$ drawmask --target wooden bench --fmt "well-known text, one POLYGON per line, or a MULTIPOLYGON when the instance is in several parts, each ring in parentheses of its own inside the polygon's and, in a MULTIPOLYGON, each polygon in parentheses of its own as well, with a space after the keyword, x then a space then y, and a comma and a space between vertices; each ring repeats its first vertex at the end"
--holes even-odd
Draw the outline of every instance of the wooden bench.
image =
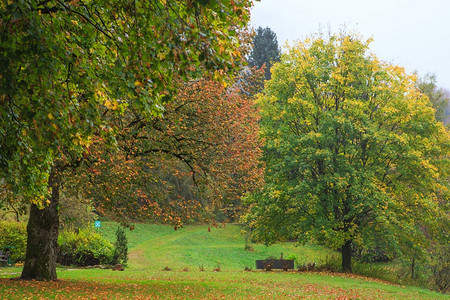
POLYGON ((294 269, 294 260, 286 259, 268 259, 264 260, 256 260, 256 268, 259 269, 264 269, 268 271, 275 269, 280 269, 285 270, 294 269))
POLYGON ((0 250, 0 262, 2 262, 6 265, 9 264, 9 252, 4 252, 0 250))

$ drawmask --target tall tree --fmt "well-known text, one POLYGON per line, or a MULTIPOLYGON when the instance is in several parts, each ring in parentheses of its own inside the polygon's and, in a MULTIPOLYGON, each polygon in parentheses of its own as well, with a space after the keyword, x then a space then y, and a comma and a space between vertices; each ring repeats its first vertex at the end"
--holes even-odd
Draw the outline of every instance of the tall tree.
POLYGON ((435 118, 431 103, 415 86, 415 78, 406 74, 402 68, 381 62, 368 51, 370 41, 363 41, 358 36, 341 34, 324 39, 319 37, 299 43, 291 48, 273 68, 272 79, 268 82, 259 102, 262 115, 261 130, 265 142, 264 157, 266 164, 266 185, 262 190, 252 195, 253 210, 248 219, 257 237, 269 243, 292 238, 304 242, 312 239, 342 251, 342 269, 351 272, 352 244, 369 245, 380 235, 395 249, 424 248, 428 237, 437 235, 439 225, 449 229, 448 219, 438 201, 448 201, 449 133, 435 118))
POLYGON ((130 110, 146 118, 159 114, 163 103, 171 98, 174 75, 189 79, 198 77, 208 70, 214 70, 213 76, 217 78, 240 66, 239 32, 248 25, 250 1, 181 1, 177 0, 157 1, 1 1, 0 6, 0 66, 0 178, 4 178, 9 188, 31 204, 28 232, 27 256, 22 274, 23 279, 56 280, 56 262, 59 190, 63 179, 62 172, 79 160, 94 136, 112 136, 115 130, 109 119, 130 110))
POLYGON ((258 27, 256 31, 256 34, 253 40, 253 47, 250 53, 248 60, 250 67, 255 67, 259 69, 265 65, 265 77, 268 81, 271 77, 271 68, 274 63, 279 61, 280 57, 280 48, 279 48, 276 34, 268 27, 264 28, 258 27))
POLYGON ((430 100, 435 110, 435 116, 438 121, 444 121, 446 116, 446 111, 450 105, 450 92, 442 88, 438 88, 436 82, 436 78, 435 74, 427 74, 422 77, 418 77, 417 81, 417 85, 421 92, 423 92, 430 100))
POLYGON ((72 177, 78 182, 74 187, 79 187, 84 182, 87 186, 83 190, 86 197, 96 199, 98 209, 102 212, 107 213, 119 221, 125 221, 122 216, 149 221, 169 223, 179 227, 186 219, 199 218, 202 211, 227 201, 236 200, 245 192, 254 190, 261 183, 262 173, 259 163, 261 153, 258 135, 258 114, 252 102, 235 88, 227 89, 219 83, 209 80, 201 80, 195 82, 179 83, 176 98, 170 103, 166 103, 163 115, 148 121, 144 119, 137 121, 133 118, 120 126, 120 132, 117 136, 119 149, 115 152, 106 151, 100 139, 89 148, 89 159, 85 160, 85 167, 77 171, 78 175, 72 177))

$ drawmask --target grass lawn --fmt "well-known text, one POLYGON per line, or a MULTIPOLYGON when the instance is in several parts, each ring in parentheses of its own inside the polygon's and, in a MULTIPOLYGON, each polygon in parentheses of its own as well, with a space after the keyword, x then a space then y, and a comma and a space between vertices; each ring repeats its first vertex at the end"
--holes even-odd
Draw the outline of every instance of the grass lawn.
MULTIPOLYGON (((239 227, 234 225, 208 230, 208 226, 187 226, 176 231, 169 227, 152 225, 138 224, 135 230, 127 233, 131 245, 129 265, 123 272, 110 270, 58 268, 58 282, 15 281, 9 279, 19 276, 21 269, 17 267, 9 268, 0 268, 0 299, 192 299, 379 299, 450 299, 449 296, 413 287, 398 286, 379 280, 348 274, 273 271, 275 272, 255 271, 249 272, 243 271, 244 266, 253 267, 255 259, 263 259, 269 256, 279 257, 282 251, 285 258, 293 253, 302 261, 316 262, 333 252, 325 248, 312 245, 297 247, 290 243, 268 247, 253 244, 254 251, 244 251, 244 241, 239 232, 239 227), (221 268, 220 272, 212 271, 218 264, 221 268), (198 270, 202 264, 206 271, 198 270), (172 271, 162 271, 166 266, 172 271)), ((113 241, 116 225, 110 223, 102 224, 101 233, 113 241)))
MULTIPOLYGON (((295 247, 293 243, 274 245, 269 247, 252 244, 253 251, 244 251, 244 239, 241 235, 239 225, 228 225, 216 228, 212 227, 208 231, 208 226, 200 225, 194 225, 176 230, 172 230, 163 235, 153 237, 131 249, 129 267, 136 269, 144 269, 153 268, 160 269, 167 267, 172 269, 193 268, 197 269, 201 266, 207 269, 212 269, 218 266, 223 270, 237 270, 242 271, 245 267, 254 268, 255 259, 264 259, 271 256, 278 258, 282 254, 286 258, 290 255, 294 255, 304 262, 316 262, 323 259, 328 255, 335 255, 336 253, 326 248, 314 245, 308 245, 295 247)), ((132 238, 134 233, 127 234, 132 238)))
POLYGON ((141 271, 129 268, 122 272, 117 271, 93 269, 59 269, 58 274, 60 279, 56 282, 17 281, 6 279, 12 275, 0 275, 0 299, 43 299, 47 298, 64 299, 211 299, 298 299, 302 298, 317 299, 449 299, 450 297, 418 288, 397 286, 376 280, 353 275, 318 273, 243 271, 223 271, 219 272, 191 270, 184 272, 180 270, 170 271, 153 270, 141 271))

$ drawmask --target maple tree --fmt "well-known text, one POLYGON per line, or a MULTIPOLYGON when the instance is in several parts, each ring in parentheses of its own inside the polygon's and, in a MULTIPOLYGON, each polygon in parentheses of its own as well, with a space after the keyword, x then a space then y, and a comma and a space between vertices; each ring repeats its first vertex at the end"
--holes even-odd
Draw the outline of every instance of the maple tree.
POLYGON ((99 212, 112 216, 115 220, 125 223, 135 220, 169 223, 176 227, 181 226, 187 219, 200 219, 203 211, 231 202, 239 206, 240 197, 246 192, 253 190, 261 184, 262 170, 259 161, 261 155, 259 134, 258 114, 250 98, 244 95, 238 87, 226 88, 218 82, 204 79, 187 83, 179 81, 176 95, 173 101, 166 104, 163 115, 150 120, 129 118, 129 122, 118 124, 118 150, 113 152, 105 148, 101 138, 94 142, 89 149, 82 168, 75 170, 73 188, 78 193, 80 185, 86 186, 82 190, 85 197, 93 199, 99 212))
POLYGON ((300 42, 291 48, 272 69, 272 77, 258 101, 261 112, 261 132, 265 141, 263 158, 266 164, 265 187, 248 198, 253 204, 251 215, 246 216, 248 224, 256 237, 268 243, 294 238, 302 242, 313 240, 341 250, 343 271, 351 271, 352 246, 370 247, 382 240, 389 250, 409 253, 423 251, 430 239, 446 233, 449 227, 446 208, 448 201, 449 133, 441 123, 436 121, 433 108, 428 98, 417 89, 414 76, 406 74, 403 68, 379 61, 369 50, 370 40, 362 40, 356 35, 339 34, 325 39, 320 36, 300 42))
POLYGON ((78 162, 95 135, 106 137, 113 143, 115 130, 110 118, 122 115, 127 110, 138 111, 145 119, 160 114, 164 102, 170 100, 174 91, 173 78, 180 77, 185 80, 197 78, 208 72, 215 78, 221 78, 241 65, 241 47, 239 33, 248 25, 250 1, 180 1, 176 0, 154 1, 1 1, 0 6, 0 66, 0 177, 8 189, 31 205, 28 233, 27 256, 22 274, 22 279, 56 280, 56 260, 58 225, 58 204, 63 172, 78 162))

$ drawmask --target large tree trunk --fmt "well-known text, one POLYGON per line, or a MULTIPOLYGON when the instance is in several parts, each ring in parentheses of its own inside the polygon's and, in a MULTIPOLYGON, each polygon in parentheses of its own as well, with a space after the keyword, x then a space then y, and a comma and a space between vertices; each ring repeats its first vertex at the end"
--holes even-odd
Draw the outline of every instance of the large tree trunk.
POLYGON ((58 244, 57 244, 59 225, 58 204, 59 206, 60 182, 61 178, 58 167, 54 166, 50 174, 48 184, 52 191, 49 199, 50 203, 46 204, 44 208, 40 210, 35 204, 31 205, 30 216, 27 227, 27 235, 28 233, 25 265, 22 272, 21 279, 29 280, 33 279, 38 280, 57 280, 56 267, 56 262, 58 250, 58 244))
POLYGON ((349 240, 345 242, 345 243, 342 247, 342 268, 344 272, 352 272, 352 266, 351 262, 352 254, 352 250, 351 248, 352 242, 353 241, 349 240))

